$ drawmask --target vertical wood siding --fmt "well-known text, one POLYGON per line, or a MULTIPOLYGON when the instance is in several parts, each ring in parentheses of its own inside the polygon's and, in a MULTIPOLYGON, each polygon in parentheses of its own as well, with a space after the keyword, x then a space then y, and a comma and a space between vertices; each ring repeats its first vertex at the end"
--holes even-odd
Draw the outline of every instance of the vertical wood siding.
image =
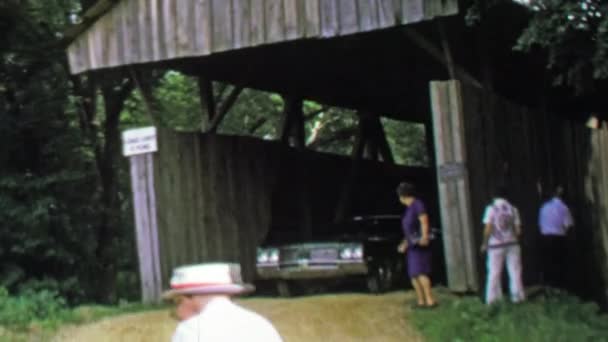
POLYGON ((449 289, 462 292, 479 290, 479 286, 475 248, 475 242, 472 224, 471 199, 469 181, 467 174, 467 159, 466 142, 464 134, 464 116, 460 85, 456 82, 431 82, 431 92, 436 162, 438 174, 439 204, 443 230, 443 239, 449 289), (452 175, 447 175, 445 169, 451 169, 452 175))
POLYGON ((73 41, 68 50, 71 72, 76 73, 103 68, 159 61, 176 58, 204 56, 217 52, 307 38, 327 38, 363 32, 428 20, 438 16, 454 15, 458 12, 457 0, 153 0, 122 0, 73 41))
POLYGON ((151 303, 159 301, 163 284, 160 271, 160 256, 159 249, 156 198, 154 186, 153 155, 149 153, 147 154, 133 156, 129 158, 130 162, 131 181, 133 192, 134 211, 135 216, 136 238, 141 283, 142 299, 144 303, 151 303))
POLYGON ((450 182, 439 186, 444 234, 446 238, 446 261, 449 279, 454 280, 450 286, 459 289, 466 286, 466 269, 476 266, 479 276, 486 270, 476 265, 484 265, 485 261, 480 255, 476 263, 465 256, 476 254, 482 232, 481 218, 485 207, 491 200, 493 190, 499 184, 507 185, 511 200, 519 209, 522 215, 524 231, 523 242, 524 279, 528 284, 537 282, 542 263, 537 222, 538 210, 544 199, 538 194, 537 187, 540 181, 546 197, 557 183, 566 187, 566 200, 573 210, 576 226, 569 238, 571 248, 569 252, 570 272, 566 277, 577 281, 579 293, 587 295, 591 292, 605 298, 605 289, 601 283, 608 285, 608 129, 592 130, 580 123, 572 122, 552 114, 536 112, 479 89, 468 86, 461 86, 455 81, 431 83, 431 87, 438 166, 451 161, 464 162, 467 179, 450 182), (457 136, 465 141, 464 147, 452 139, 457 136), (461 206, 468 196, 470 205, 467 209, 461 206), (462 219, 468 216, 473 218, 468 223, 462 219), (459 116, 463 121, 457 126, 459 116))
MULTIPOLYGON (((315 229, 322 229, 332 220, 344 180, 344 170, 349 168, 352 162, 349 158, 310 152, 297 152, 278 143, 248 138, 171 132, 159 129, 159 151, 155 156, 155 179, 161 271, 165 287, 173 268, 179 265, 203 262, 226 261, 241 263, 245 279, 251 282, 255 273, 256 248, 266 236, 271 226, 284 227, 297 227, 308 219, 319 224, 315 229), (306 184, 305 189, 297 184, 306 184)), ((431 171, 425 168, 409 168, 364 161, 357 179, 358 188, 353 192, 353 214, 374 214, 399 213, 403 210, 394 195, 394 188, 399 181, 410 180, 425 192, 425 199, 435 213, 434 184, 431 171)))

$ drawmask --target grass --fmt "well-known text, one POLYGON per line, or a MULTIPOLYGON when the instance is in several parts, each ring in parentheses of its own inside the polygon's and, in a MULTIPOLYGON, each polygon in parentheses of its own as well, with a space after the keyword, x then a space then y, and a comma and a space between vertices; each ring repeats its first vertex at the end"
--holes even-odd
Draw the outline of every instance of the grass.
POLYGON ((82 306, 75 308, 69 308, 64 300, 55 293, 50 291, 27 291, 17 296, 11 296, 6 289, 0 287, 0 342, 9 341, 13 342, 20 341, 43 341, 50 336, 61 326, 67 324, 81 324, 95 321, 107 317, 129 313, 158 309, 160 307, 133 303, 123 302, 116 306, 102 306, 98 305, 82 306))
POLYGON ((421 310, 410 316, 414 324, 429 342, 455 342, 475 341, 486 342, 500 342, 549 341, 553 342, 608 341, 608 316, 600 314, 598 305, 591 303, 585 303, 573 296, 552 290, 548 296, 538 296, 522 304, 513 304, 506 302, 490 306, 483 304, 478 297, 457 297, 446 294, 440 294, 441 304, 436 310, 421 310))

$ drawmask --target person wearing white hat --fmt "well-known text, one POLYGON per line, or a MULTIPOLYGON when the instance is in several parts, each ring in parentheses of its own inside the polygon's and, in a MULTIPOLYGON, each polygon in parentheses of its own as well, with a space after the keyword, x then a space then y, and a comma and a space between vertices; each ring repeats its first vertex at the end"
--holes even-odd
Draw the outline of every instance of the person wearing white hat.
POLYGON ((231 296, 252 292, 254 288, 250 285, 242 282, 240 266, 236 264, 222 263, 210 263, 178 267, 174 270, 170 283, 171 289, 164 293, 163 297, 168 300, 173 300, 176 305, 175 315, 180 321, 172 338, 172 342, 231 342, 235 341, 262 342, 281 342, 282 338, 272 324, 266 319, 258 314, 241 307, 231 301, 231 296))

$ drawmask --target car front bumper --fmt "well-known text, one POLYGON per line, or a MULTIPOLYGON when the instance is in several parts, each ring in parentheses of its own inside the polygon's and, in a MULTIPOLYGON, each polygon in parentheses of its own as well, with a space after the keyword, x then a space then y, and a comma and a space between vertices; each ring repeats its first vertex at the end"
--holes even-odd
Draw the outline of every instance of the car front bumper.
POLYGON ((281 265, 257 265, 257 274, 259 279, 267 280, 278 279, 292 280, 299 279, 306 279, 339 278, 348 276, 365 275, 368 273, 368 268, 365 262, 345 263, 325 265, 319 265, 303 263, 299 264, 281 265))

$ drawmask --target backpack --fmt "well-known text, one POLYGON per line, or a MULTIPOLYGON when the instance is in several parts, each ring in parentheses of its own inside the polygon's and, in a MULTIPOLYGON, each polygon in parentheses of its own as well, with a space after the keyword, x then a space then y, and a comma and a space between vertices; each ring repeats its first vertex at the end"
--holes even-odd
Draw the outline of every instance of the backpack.
POLYGON ((509 240, 514 239, 515 221, 515 214, 514 209, 509 203, 504 202, 502 203, 493 205, 493 216, 492 221, 493 227, 493 231, 492 235, 500 241, 505 242, 509 240))

